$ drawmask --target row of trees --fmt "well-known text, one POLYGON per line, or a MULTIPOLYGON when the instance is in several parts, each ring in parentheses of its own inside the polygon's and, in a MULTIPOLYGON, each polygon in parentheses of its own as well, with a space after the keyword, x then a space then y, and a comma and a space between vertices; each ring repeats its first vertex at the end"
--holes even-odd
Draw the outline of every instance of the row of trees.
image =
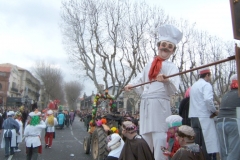
MULTIPOLYGON (((152 60, 157 53, 158 31, 159 26, 166 24, 172 24, 178 27, 183 33, 183 39, 180 43, 174 55, 169 59, 178 65, 179 71, 186 70, 216 61, 220 60, 234 54, 234 42, 226 42, 204 31, 197 30, 195 24, 191 24, 187 21, 181 19, 177 20, 172 18, 168 15, 160 8, 156 7, 152 7, 143 2, 137 2, 133 3, 127 0, 83 0, 79 1, 73 0, 67 0, 62 3, 62 11, 61 15, 62 19, 61 27, 63 36, 64 44, 72 64, 81 70, 79 73, 83 76, 86 76, 93 81, 96 87, 100 90, 98 84, 104 84, 107 88, 112 85, 114 94, 117 88, 123 88, 137 73, 141 71, 147 62, 152 60)), ((211 67, 213 77, 214 94, 216 101, 220 102, 220 97, 227 91, 229 83, 230 76, 236 72, 235 61, 224 63, 211 67)), ((182 82, 180 88, 180 94, 184 95, 185 90, 192 85, 198 78, 197 71, 187 74, 181 75, 182 82)), ((118 89, 116 95, 117 97, 122 91, 118 89)))
POLYGON ((64 82, 62 73, 61 69, 54 67, 54 65, 49 64, 43 61, 39 61, 38 63, 37 61, 34 67, 34 72, 37 77, 41 82, 43 86, 44 90, 45 97, 46 97, 48 101, 57 99, 60 100, 60 104, 64 104, 63 105, 67 103, 70 109, 76 109, 76 101, 82 92, 83 90, 83 85, 76 81, 66 82, 64 82))

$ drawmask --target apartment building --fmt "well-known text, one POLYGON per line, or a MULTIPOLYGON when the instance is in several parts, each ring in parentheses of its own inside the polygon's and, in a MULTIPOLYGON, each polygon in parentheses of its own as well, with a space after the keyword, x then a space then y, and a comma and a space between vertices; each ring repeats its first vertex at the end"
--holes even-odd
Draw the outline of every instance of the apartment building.
POLYGON ((8 63, 3 63, 5 64, 0 64, 0 106, 11 107, 19 106, 23 104, 29 106, 39 100, 40 81, 37 79, 28 71, 15 65, 8 63))

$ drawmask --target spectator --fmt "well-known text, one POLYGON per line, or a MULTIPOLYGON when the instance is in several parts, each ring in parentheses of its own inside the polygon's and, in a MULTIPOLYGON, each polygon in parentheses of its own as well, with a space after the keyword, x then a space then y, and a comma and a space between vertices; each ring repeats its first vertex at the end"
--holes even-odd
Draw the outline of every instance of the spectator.
POLYGON ((240 98, 238 94, 238 83, 237 74, 234 74, 230 79, 230 86, 231 90, 225 94, 222 98, 221 104, 220 105, 220 109, 218 117, 216 126, 219 140, 220 144, 220 150, 221 160, 235 160, 240 159, 240 151, 239 153, 240 145, 240 140, 239 135, 240 135, 239 131, 240 131, 239 121, 239 117, 236 117, 236 108, 240 106, 240 98))
POLYGON ((163 147, 161 148, 163 152, 164 155, 169 156, 169 159, 173 158, 172 157, 180 147, 180 146, 177 140, 175 135, 178 129, 178 127, 182 125, 182 117, 181 117, 178 115, 172 115, 168 117, 167 116, 166 121, 168 125, 167 143, 166 149, 163 147))
POLYGON ((194 129, 189 126, 185 125, 181 125, 183 126, 180 126, 177 132, 176 136, 178 141, 180 145, 181 146, 173 156, 171 160, 205 160, 202 150, 201 150, 199 145, 194 143, 195 134, 194 129))
POLYGON ((185 93, 184 98, 180 103, 179 110, 179 115, 183 118, 182 123, 184 125, 192 126, 191 125, 191 120, 192 119, 188 118, 189 110, 190 94, 190 86, 185 93))
POLYGON ((122 127, 122 133, 127 139, 122 150, 120 155, 119 160, 154 160, 154 158, 153 154, 150 149, 147 143, 142 137, 143 136, 138 135, 137 132, 136 126, 130 121, 124 121, 122 127))
POLYGON ((119 157, 121 152, 124 145, 124 141, 122 139, 119 135, 120 134, 114 133, 110 135, 107 138, 108 143, 107 145, 109 152, 108 156, 107 156, 106 160, 118 160, 119 157))

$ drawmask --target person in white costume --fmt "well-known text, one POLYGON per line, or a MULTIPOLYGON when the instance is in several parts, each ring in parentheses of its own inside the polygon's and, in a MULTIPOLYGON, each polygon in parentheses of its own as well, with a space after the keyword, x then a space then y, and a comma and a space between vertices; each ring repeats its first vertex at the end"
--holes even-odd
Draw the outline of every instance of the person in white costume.
POLYGON ((134 88, 141 96, 140 113, 140 133, 147 142, 152 152, 154 148, 154 154, 155 160, 165 160, 166 158, 162 153, 161 146, 165 146, 166 142, 168 126, 165 120, 167 117, 171 115, 170 96, 176 93, 179 87, 180 80, 178 76, 170 78, 163 78, 166 76, 174 74, 179 72, 178 68, 174 63, 167 60, 176 50, 176 45, 181 41, 182 37, 182 33, 175 27, 171 25, 164 25, 159 28, 159 42, 157 43, 158 51, 158 55, 154 58, 153 62, 149 62, 145 67, 142 72, 135 77, 125 88, 126 91, 130 90, 132 86, 146 82, 158 80, 140 87, 134 88))
POLYGON ((26 144, 26 151, 27 155, 26 159, 29 160, 33 159, 36 160, 38 157, 38 153, 40 153, 42 152, 41 139, 41 134, 42 130, 46 128, 46 125, 44 121, 40 119, 41 112, 38 112, 36 109, 36 111, 29 113, 30 118, 30 122, 26 127, 24 131, 25 140, 26 144))
POLYGON ((215 123, 213 117, 217 115, 218 113, 214 105, 213 96, 213 90, 211 84, 209 83, 211 80, 211 73, 209 68, 204 68, 199 70, 199 76, 200 76, 199 80, 192 85, 190 92, 190 101, 189 114, 189 118, 191 118, 191 126, 194 130, 196 134, 195 141, 195 143, 201 146, 206 160, 210 160, 213 153, 219 152, 219 150, 218 146, 219 146, 218 140, 215 123))
POLYGON ((17 122, 13 119, 14 113, 13 111, 8 111, 7 114, 7 119, 5 119, 2 126, 3 130, 3 135, 1 144, 1 148, 5 148, 5 157, 8 158, 9 156, 14 154, 14 147, 16 147, 16 135, 19 134, 19 126, 17 122))
POLYGON ((16 143, 17 141, 16 146, 14 152, 20 152, 21 151, 18 147, 19 143, 21 143, 23 138, 22 135, 23 137, 23 124, 21 118, 22 120, 22 115, 20 111, 19 111, 15 113, 15 120, 19 125, 19 134, 17 134, 17 139, 16 143))
POLYGON ((53 116, 53 112, 52 110, 48 110, 47 112, 48 116, 45 122, 47 129, 46 127, 45 140, 45 148, 51 148, 52 146, 52 142, 54 137, 55 127, 55 126, 59 124, 58 123, 57 119, 53 116))

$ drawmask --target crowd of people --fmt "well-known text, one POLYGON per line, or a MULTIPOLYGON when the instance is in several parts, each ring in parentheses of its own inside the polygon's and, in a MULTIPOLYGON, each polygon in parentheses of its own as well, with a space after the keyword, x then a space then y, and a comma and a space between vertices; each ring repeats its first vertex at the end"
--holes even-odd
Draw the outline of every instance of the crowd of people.
POLYGON ((0 111, 0 133, 2 132, 1 148, 5 148, 5 159, 12 155, 16 152, 22 151, 18 147, 20 142, 21 144, 24 138, 25 139, 26 151, 26 159, 29 160, 33 159, 36 160, 38 156, 38 153, 42 153, 42 148, 41 139, 42 133, 46 133, 44 135, 45 144, 45 148, 51 148, 53 143, 53 139, 55 138, 55 127, 59 127, 61 129, 66 125, 67 128, 69 123, 71 125, 73 124, 76 112, 75 113, 72 109, 69 113, 67 110, 56 112, 55 113, 50 109, 45 109, 40 112, 36 107, 33 112, 29 112, 27 107, 22 106, 17 108, 17 107, 13 109, 9 106, 2 114, 0 111))

